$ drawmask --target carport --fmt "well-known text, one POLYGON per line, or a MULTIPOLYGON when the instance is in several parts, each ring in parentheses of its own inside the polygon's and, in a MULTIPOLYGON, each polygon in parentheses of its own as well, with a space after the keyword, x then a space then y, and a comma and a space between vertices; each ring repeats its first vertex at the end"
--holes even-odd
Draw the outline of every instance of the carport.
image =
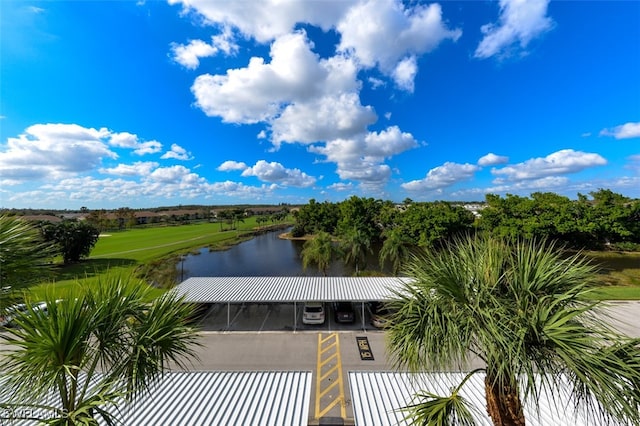
POLYGON ((361 304, 361 314, 363 330, 365 326, 365 303, 372 301, 384 302, 390 300, 403 283, 411 278, 387 277, 280 277, 263 276, 259 277, 191 277, 177 286, 175 290, 179 296, 183 296, 186 303, 210 303, 227 304, 227 326, 230 322, 230 305, 245 303, 279 303, 283 304, 292 303, 294 307, 294 331, 297 327, 296 304, 307 302, 355 302, 361 304))

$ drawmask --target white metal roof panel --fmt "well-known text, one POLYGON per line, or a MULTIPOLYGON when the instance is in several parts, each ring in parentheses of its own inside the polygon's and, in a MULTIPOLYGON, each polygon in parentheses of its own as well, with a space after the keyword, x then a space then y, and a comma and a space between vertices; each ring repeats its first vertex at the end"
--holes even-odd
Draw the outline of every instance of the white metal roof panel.
POLYGON ((386 277, 267 277, 192 277, 178 285, 175 290, 180 296, 184 296, 186 302, 199 303, 241 303, 245 302, 262 303, 287 303, 311 301, 383 301, 391 298, 394 289, 398 289, 402 281, 409 278, 386 277))
MULTIPOLYGON (((444 396, 450 394, 450 389, 461 382, 466 373, 456 373, 448 372, 416 374, 392 372, 355 371, 348 374, 355 421, 356 426, 383 426, 410 425, 405 419, 406 413, 399 409, 414 403, 413 396, 418 392, 427 391, 444 396)), ((539 400, 539 412, 532 404, 525 402, 524 407, 527 424, 531 426, 600 426, 595 416, 589 416, 583 411, 575 411, 572 404, 568 399, 568 389, 560 389, 557 399, 550 398, 543 390, 539 400)), ((492 426, 493 424, 487 414, 485 397, 484 374, 479 373, 473 375, 459 392, 474 408, 476 425, 492 426)))
MULTIPOLYGON (((209 371, 205 372, 167 372, 150 388, 149 392, 139 397, 129 404, 123 401, 118 404, 120 418, 126 426, 169 425, 176 426, 198 426, 202 425, 239 426, 253 425, 260 426, 306 426, 308 422, 312 375, 310 371, 209 371)), ((24 420, 7 423, 16 426, 35 425, 33 421, 24 420)), ((50 404, 54 404, 55 398, 51 395, 44 399, 50 404)), ((41 412, 40 416, 46 417, 46 413, 41 412)))

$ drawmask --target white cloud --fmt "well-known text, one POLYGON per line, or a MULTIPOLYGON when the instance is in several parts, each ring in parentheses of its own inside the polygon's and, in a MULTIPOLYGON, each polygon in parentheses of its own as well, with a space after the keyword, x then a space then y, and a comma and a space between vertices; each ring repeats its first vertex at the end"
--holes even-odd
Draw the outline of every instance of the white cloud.
POLYGON ((224 162, 216 169, 219 171, 227 171, 244 170, 248 167, 247 166, 244 162, 240 162, 229 160, 228 160, 224 162))
POLYGON ((392 73, 392 76, 397 86, 402 89, 408 92, 412 93, 414 90, 414 81, 418 70, 415 56, 411 56, 399 62, 396 67, 392 73))
POLYGON ((371 85, 372 89, 376 90, 377 89, 381 87, 384 87, 386 84, 384 80, 373 77, 369 77, 368 80, 371 85))
POLYGON ((145 141, 147 142, 142 142, 138 144, 138 146, 133 150, 134 154, 142 156, 142 155, 153 154, 157 153, 162 151, 162 144, 157 141, 145 141))
POLYGON ((500 9, 499 24, 486 24, 480 28, 484 36, 476 50, 474 56, 483 59, 495 56, 507 56, 514 50, 523 52, 532 40, 553 28, 554 24, 552 19, 546 15, 549 0, 500 0, 500 9))
POLYGON ((622 139, 635 138, 640 137, 640 122, 629 122, 622 125, 617 126, 611 129, 603 129, 600 133, 601 136, 612 136, 616 139, 622 139))
POLYGON ((242 177, 255 176, 260 180, 266 182, 275 183, 281 185, 299 187, 309 187, 314 185, 317 179, 311 176, 310 176, 296 168, 297 169, 288 169, 278 162, 267 162, 263 160, 259 160, 253 167, 247 167, 242 173, 242 177))
POLYGON ((358 95, 353 93, 344 93, 337 96, 326 96, 305 102, 288 105, 281 114, 272 124, 272 142, 277 146, 282 142, 290 142, 309 143, 340 138, 348 138, 363 133, 368 126, 377 120, 376 114, 370 106, 365 107, 361 105, 358 95))
POLYGON ((172 183, 185 180, 201 179, 197 174, 193 173, 187 168, 178 164, 173 166, 156 168, 153 172, 149 174, 149 180, 158 182, 167 183, 172 183))
POLYGON ((508 157, 504 156, 500 156, 493 153, 489 153, 479 159, 478 161, 478 165, 483 166, 489 166, 493 165, 506 164, 508 161, 508 157))
POLYGON ((304 2, 272 0, 268 0, 252 2, 249 12, 247 8, 247 3, 240 1, 228 1, 222 2, 206 0, 169 0, 170 4, 182 4, 184 9, 188 11, 195 11, 203 16, 209 24, 235 27, 245 38, 252 38, 261 43, 266 43, 278 37, 291 32, 298 23, 308 23, 319 27, 326 31, 330 30, 338 20, 353 3, 353 1, 345 0, 329 0, 304 2))
MULTIPOLYGON (((521 163, 505 167, 498 169, 494 168, 491 172, 497 176, 504 176, 505 180, 512 181, 543 178, 543 177, 573 173, 581 171, 585 169, 606 164, 607 162, 603 157, 595 153, 587 153, 570 149, 564 149, 551 154, 543 158, 534 158, 521 163)), ((501 183, 505 181, 501 178, 495 180, 496 183, 501 183)))
POLYGON ((171 144, 171 150, 162 155, 160 159, 168 159, 185 160, 183 161, 194 159, 190 152, 188 152, 182 147, 176 144, 171 144))
POLYGON ((189 69, 194 69, 198 67, 200 63, 200 58, 214 56, 218 51, 215 46, 213 46, 201 40, 191 40, 187 45, 172 43, 171 45, 172 59, 176 62, 189 69))
POLYGON ((278 188, 276 184, 256 186, 249 186, 242 183, 229 181, 219 182, 211 184, 209 188, 211 192, 222 196, 226 196, 232 198, 238 198, 252 200, 260 199, 268 195, 278 188))
POLYGON ((507 184, 493 186, 482 188, 473 188, 452 192, 451 196, 455 198, 464 198, 470 195, 485 194, 505 194, 505 193, 530 195, 531 192, 556 192, 561 193, 560 189, 565 189, 569 183, 569 178, 562 176, 549 176, 544 178, 514 182, 507 184))
POLYGON ((209 116, 220 116, 225 122, 236 123, 255 123, 268 120, 279 112, 283 104, 312 98, 321 93, 323 85, 327 82, 327 70, 319 64, 317 55, 312 52, 303 31, 298 33, 285 35, 276 40, 271 47, 272 63, 265 63, 262 58, 252 56, 246 68, 228 69, 226 75, 215 75, 205 74, 197 77, 192 87, 192 91, 196 98, 196 104, 209 116))
POLYGON ((428 172, 424 179, 411 181, 400 185, 406 190, 414 192, 421 192, 439 190, 453 185, 459 182, 471 179, 480 168, 476 165, 473 165, 468 163, 462 164, 450 162, 446 162, 441 166, 435 167, 428 172))
POLYGON ((320 145, 310 146, 308 151, 326 156, 327 161, 337 163, 337 173, 342 180, 356 180, 371 186, 380 186, 387 182, 391 174, 391 168, 385 164, 381 164, 384 160, 407 150, 417 147, 418 143, 410 133, 401 132, 397 126, 392 126, 380 132, 373 132, 350 139, 338 139, 327 142, 324 146, 320 145))
POLYGON ((196 69, 200 64, 200 58, 209 57, 214 56, 221 52, 227 55, 235 54, 239 47, 233 40, 233 36, 230 29, 227 26, 224 31, 220 34, 211 37, 211 44, 201 40, 190 40, 188 44, 171 43, 171 56, 174 61, 189 69, 196 69))
POLYGON ((121 176, 146 176, 150 174, 153 169, 157 168, 159 164, 155 162, 136 162, 132 164, 119 164, 118 166, 111 168, 103 168, 99 169, 99 173, 121 176))
POLYGON ((327 189, 333 190, 341 192, 353 190, 354 186, 351 182, 347 183, 342 182, 338 182, 328 186, 327 189))
POLYGON ((75 124, 37 124, 27 128, 24 133, 15 138, 8 138, 6 146, 0 153, 0 174, 5 179, 16 183, 38 179, 55 179, 91 170, 100 164, 104 158, 118 158, 117 154, 109 149, 107 142, 109 132, 105 129, 85 128, 75 124))
POLYGON ((440 5, 436 3, 426 6, 420 5, 407 9, 401 2, 394 0, 370 0, 360 2, 349 10, 345 16, 338 23, 336 28, 341 33, 341 39, 338 50, 352 53, 363 66, 370 68, 378 65, 383 73, 390 75, 402 59, 432 51, 443 41, 449 39, 456 41, 463 34, 460 29, 448 30, 442 20, 442 13, 440 5))
POLYGON ((105 129, 100 129, 111 137, 109 139, 109 144, 116 147, 132 149, 135 155, 139 155, 154 154, 160 152, 162 149, 162 144, 157 141, 141 141, 137 135, 128 132, 112 133, 105 129))

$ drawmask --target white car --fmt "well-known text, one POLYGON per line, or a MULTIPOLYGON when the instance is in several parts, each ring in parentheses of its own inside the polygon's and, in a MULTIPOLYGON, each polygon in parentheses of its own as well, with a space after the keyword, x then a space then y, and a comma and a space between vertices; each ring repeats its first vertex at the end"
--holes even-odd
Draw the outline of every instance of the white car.
POLYGON ((303 311, 303 315, 302 322, 305 324, 323 324, 325 321, 325 315, 324 304, 320 302, 307 302, 304 306, 303 311))

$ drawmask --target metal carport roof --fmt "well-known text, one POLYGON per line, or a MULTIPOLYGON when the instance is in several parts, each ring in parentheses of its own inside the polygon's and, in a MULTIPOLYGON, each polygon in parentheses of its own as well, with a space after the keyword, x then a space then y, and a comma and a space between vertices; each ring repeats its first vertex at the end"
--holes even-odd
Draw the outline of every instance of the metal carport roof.
MULTIPOLYGON (((414 403, 413 397, 416 393, 427 391, 443 396, 449 395, 451 388, 457 386, 467 373, 444 372, 415 374, 392 372, 350 371, 348 376, 355 422, 356 426, 391 426, 402 425, 407 426, 411 423, 404 419, 405 413, 399 409, 414 403)), ((594 414, 589 415, 584 411, 574 411, 574 401, 569 401, 570 389, 564 388, 558 390, 556 398, 552 399, 544 389, 540 392, 539 411, 530 403, 524 402, 524 408, 527 424, 531 426, 592 426, 601 425, 594 414)), ((489 426, 493 425, 486 411, 484 374, 478 373, 472 376, 460 390, 460 395, 466 399, 474 409, 476 425, 489 426)))
POLYGON ((201 303, 287 303, 314 301, 322 302, 339 301, 365 302, 370 301, 385 301, 391 298, 394 290, 400 287, 402 281, 410 278, 385 277, 266 277, 192 277, 178 285, 175 290, 180 296, 184 296, 186 302, 201 303))
MULTIPOLYGON (((148 391, 129 404, 122 399, 118 405, 119 413, 118 417, 126 426, 138 426, 161 425, 184 426, 214 425, 237 426, 255 425, 264 426, 307 426, 309 419, 309 408, 311 393, 312 373, 308 371, 209 371, 205 372, 166 372, 148 391)), ((20 426, 33 425, 38 422, 26 420, 11 420, 11 425, 20 426)), ((55 405, 55 398, 52 394, 41 403, 55 405)), ((31 415, 38 415, 38 409, 30 410, 31 415)), ((39 415, 43 418, 47 416, 46 412, 40 411, 39 415)), ((98 424, 105 424, 99 417, 98 424)), ((107 411, 113 411, 107 406, 107 411)))

